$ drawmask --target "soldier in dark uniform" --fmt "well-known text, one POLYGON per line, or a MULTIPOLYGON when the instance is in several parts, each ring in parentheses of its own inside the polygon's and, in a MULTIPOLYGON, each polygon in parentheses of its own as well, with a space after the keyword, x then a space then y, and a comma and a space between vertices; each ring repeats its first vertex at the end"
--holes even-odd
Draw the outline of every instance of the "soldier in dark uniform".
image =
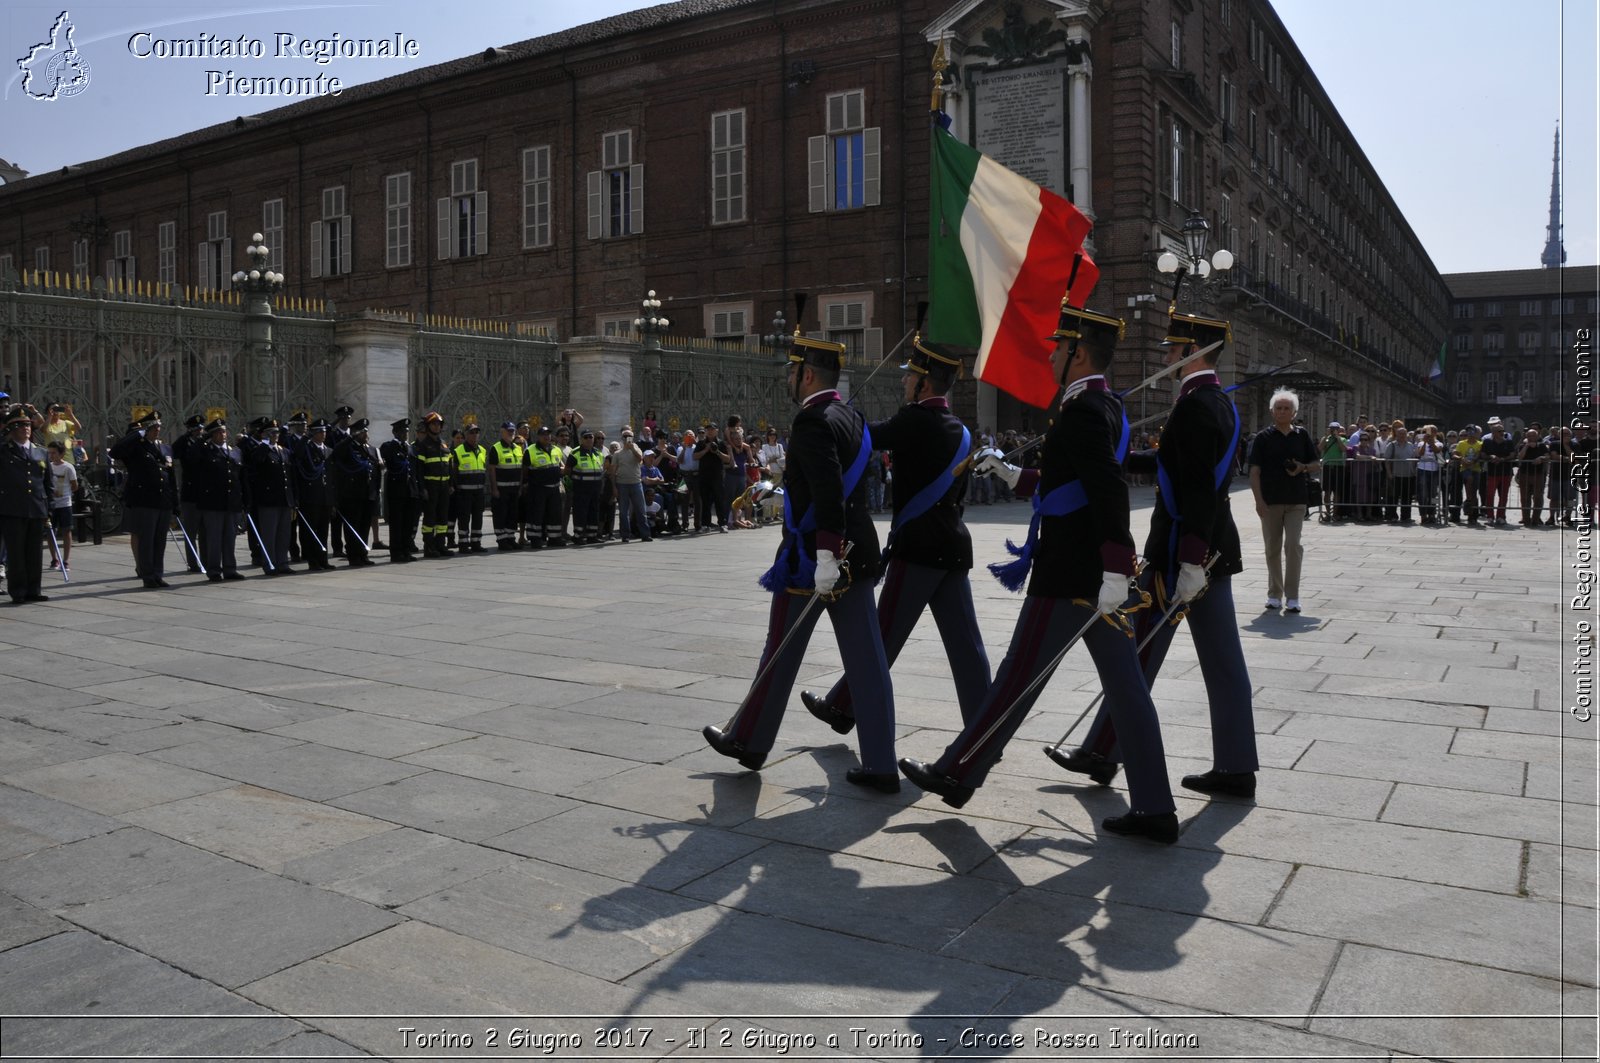
POLYGON ((200 548, 201 523, 193 480, 189 473, 184 454, 192 448, 204 445, 203 431, 206 422, 204 417, 197 414, 185 419, 185 433, 174 441, 171 447, 179 482, 178 515, 180 528, 185 538, 185 558, 187 571, 197 574, 200 570, 200 558, 197 552, 200 548))
MULTIPOLYGON (((328 543, 332 557, 345 557, 345 527, 338 510, 338 501, 342 473, 337 464, 330 460, 327 468, 333 500, 333 511, 330 522, 330 535, 328 543)), ((327 433, 326 441, 331 453, 351 435, 350 427, 355 410, 346 404, 337 408, 327 433)))
POLYGON ((274 576, 293 574, 290 568, 290 545, 293 533, 293 513, 296 501, 293 489, 289 455, 278 443, 280 429, 275 420, 264 418, 257 441, 246 453, 244 461, 246 479, 254 522, 254 533, 265 556, 264 572, 274 576))
POLYGON ((777 560, 760 582, 773 596, 759 675, 725 730, 711 725, 702 732, 713 749, 751 770, 760 769, 773 745, 808 641, 823 608, 807 606, 822 592, 853 695, 862 766, 847 773, 847 781, 886 793, 900 790, 894 755, 894 702, 872 591, 881 569, 879 543, 867 502, 866 466, 873 444, 863 416, 843 401, 836 388, 845 345, 806 337, 796 332, 788 358, 789 395, 801 406, 792 425, 785 478, 785 522, 777 560), (792 629, 793 635, 780 655, 775 652, 792 629), (842 578, 841 562, 849 567, 842 578))
POLYGON ((295 449, 290 461, 295 497, 298 504, 299 529, 302 534, 302 550, 310 571, 329 571, 333 570, 327 546, 329 540, 332 511, 332 497, 329 468, 331 451, 325 441, 329 424, 320 418, 310 428, 308 435, 295 449))
MULTIPOLYGON (((892 666, 926 608, 932 611, 950 664, 963 721, 970 722, 981 709, 990 683, 990 670, 974 608, 968 574, 974 561, 971 539, 962 518, 969 457, 972 452, 972 434, 951 411, 947 394, 959 374, 961 359, 957 353, 917 338, 902 372, 906 404, 891 419, 869 426, 874 449, 894 452, 893 519, 884 555, 888 562, 878 597, 878 621, 888 662, 892 666)), ((842 677, 822 699, 806 690, 800 696, 809 711, 843 735, 854 726, 850 683, 842 677)))
POLYGON ((202 559, 209 581, 240 580, 247 578, 237 570, 235 548, 238 519, 244 505, 243 470, 236 452, 227 446, 228 429, 224 421, 217 419, 208 423, 204 430, 204 442, 185 451, 184 474, 195 481, 196 503, 199 512, 202 559))
POLYGON ((122 465, 126 476, 124 490, 125 524, 134 540, 136 573, 148 590, 170 587, 164 579, 164 555, 176 497, 171 460, 160 444, 162 424, 158 414, 152 411, 140 419, 133 430, 111 448, 110 455, 122 465))
POLYGON ((42 421, 30 405, 14 406, 4 417, 5 440, 0 443, 0 542, 4 545, 8 568, 7 585, 12 604, 49 601, 42 592, 43 547, 48 519, 48 476, 46 451, 32 444, 32 433, 42 421))
MULTIPOLYGON (((1200 346, 1212 351, 1189 365, 1155 451, 1142 451, 1130 456, 1129 469, 1157 474, 1157 499, 1144 552, 1148 564, 1140 582, 1152 591, 1159 609, 1139 618, 1141 641, 1171 601, 1184 605, 1208 697, 1212 730, 1213 769, 1181 779, 1182 786, 1201 793, 1253 797, 1258 763, 1253 720, 1252 690, 1239 638, 1230 578, 1243 570, 1239 536, 1231 514, 1228 494, 1241 427, 1237 408, 1220 386, 1214 366, 1232 333, 1227 322, 1174 313, 1166 341, 1168 365, 1180 360, 1200 346), (1208 574, 1205 564, 1215 554, 1208 574)), ((1105 781, 1128 743, 1116 715, 1118 697, 1110 689, 1082 746, 1072 754, 1077 768, 1105 781)), ((1165 622, 1144 649, 1143 672, 1152 688, 1177 626, 1165 622)))
POLYGON ((393 437, 379 448, 384 471, 384 501, 390 537, 389 546, 391 563, 404 563, 414 561, 417 550, 413 535, 419 516, 423 492, 416 455, 408 438, 410 427, 409 418, 403 418, 391 424, 393 437))
POLYGON ((517 534, 522 512, 522 493, 525 458, 524 447, 515 441, 516 424, 510 420, 501 425, 500 440, 488 449, 487 462, 488 486, 495 539, 500 550, 518 550, 517 534))
POLYGON ((525 499, 524 515, 526 540, 530 548, 537 549, 547 546, 562 546, 564 537, 562 481, 566 466, 566 456, 561 447, 553 443, 549 425, 540 425, 534 441, 525 450, 526 475, 524 491, 525 499))
POLYGON ((1059 654, 1080 631, 1111 704, 1114 697, 1128 752, 1130 813, 1101 821, 1105 830, 1171 843, 1178 837, 1178 823, 1166 772, 1158 720, 1140 669, 1132 633, 1121 611, 1128 600, 1135 559, 1129 524, 1128 490, 1120 469, 1130 433, 1120 399, 1109 390, 1104 376, 1124 327, 1120 319, 1066 305, 1064 299, 1051 366, 1066 389, 1058 413, 1046 435, 1041 468, 1023 470, 989 454, 974 469, 1004 479, 1019 496, 1033 497, 1035 517, 1018 559, 995 574, 1015 589, 1028 577, 1027 596, 1006 655, 999 667, 983 709, 933 765, 906 758, 899 766, 912 781, 959 809, 973 796, 1034 704, 1059 654))
POLYGON ((423 418, 421 436, 414 448, 418 460, 424 493, 421 521, 422 557, 452 557, 446 543, 449 521, 452 472, 451 454, 442 437, 443 418, 436 412, 430 412, 423 418))
POLYGON ((331 464, 338 472, 335 495, 340 523, 348 522, 345 546, 349 568, 372 566, 362 531, 370 526, 374 507, 378 499, 381 473, 368 446, 369 421, 363 418, 351 423, 348 436, 333 450, 331 464))

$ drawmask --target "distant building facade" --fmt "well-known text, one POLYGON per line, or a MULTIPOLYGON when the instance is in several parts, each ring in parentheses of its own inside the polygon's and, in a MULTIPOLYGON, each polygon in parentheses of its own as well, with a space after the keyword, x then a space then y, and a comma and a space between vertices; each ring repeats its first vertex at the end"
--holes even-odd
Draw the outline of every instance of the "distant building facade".
MULTIPOLYGON (((749 345, 783 312, 788 325, 844 341, 869 366, 914 328, 917 302, 927 299, 929 61, 941 41, 951 54, 946 101, 958 136, 1072 200, 1096 221, 1091 248, 1103 274, 1091 303, 1131 319, 1115 379, 1124 388, 1157 368, 1171 283, 1153 264, 1196 210, 1238 266, 1184 297, 1184 308, 1231 316, 1236 338, 1223 367, 1235 380, 1289 365, 1291 369, 1239 392, 1247 428, 1266 422, 1266 394, 1280 382, 1300 387, 1307 421, 1387 411, 1411 417, 1442 413, 1442 395, 1424 382, 1450 326, 1447 288, 1266 0, 789 0, 682 0, 468 57, 0 186, 0 271, 42 269, 226 289, 252 232, 262 232, 291 295, 330 300, 339 307, 458 315, 547 330, 552 336, 629 335, 645 291, 658 291, 674 332, 749 345), (810 295, 804 321, 793 322, 793 292, 810 295)), ((1046 415, 986 389, 966 388, 964 412, 984 426, 1041 428, 1046 415)), ((1130 413, 1155 417, 1172 396, 1168 383, 1133 398, 1130 413)))

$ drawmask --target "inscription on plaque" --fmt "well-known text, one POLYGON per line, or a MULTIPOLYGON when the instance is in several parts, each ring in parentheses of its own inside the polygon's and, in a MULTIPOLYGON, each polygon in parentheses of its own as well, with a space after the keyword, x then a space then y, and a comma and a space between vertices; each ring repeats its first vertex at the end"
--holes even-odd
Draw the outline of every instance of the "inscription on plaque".
POLYGON ((977 69, 972 72, 974 120, 974 146, 1000 163, 1044 187, 1066 197, 1069 188, 1066 168, 1067 114, 1065 103, 1066 61, 1004 69, 977 69))

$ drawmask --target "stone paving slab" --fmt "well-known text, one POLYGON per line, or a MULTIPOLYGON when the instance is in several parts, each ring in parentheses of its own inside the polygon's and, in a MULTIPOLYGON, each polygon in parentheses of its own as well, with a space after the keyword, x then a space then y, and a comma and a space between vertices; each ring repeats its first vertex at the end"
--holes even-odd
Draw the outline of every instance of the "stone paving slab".
MULTIPOLYGON (((1590 1057, 1596 999, 1596 732, 1567 713, 1570 654, 1559 585, 1570 537, 1309 525, 1303 616, 1264 614, 1258 528, 1247 520, 1236 612, 1253 685, 1262 769, 1254 803, 1176 791, 1182 835, 1170 849, 1107 834, 1099 820, 1127 810, 1125 780, 1097 787, 1043 757, 1098 691, 1090 661, 1073 653, 983 789, 959 812, 911 787, 883 796, 846 783, 858 749, 792 705, 765 769, 750 774, 704 747, 697 731, 730 716, 756 668, 767 605, 751 579, 771 559, 772 531, 555 555, 510 555, 215 587, 182 575, 160 596, 137 590, 122 542, 78 551, 79 580, 45 607, 0 616, 0 676, 7 676, 8 710, 0 715, 0 1007, 11 1055, 17 1014, 102 1000, 148 1013, 263 1009, 234 1032, 194 1023, 31 1021, 29 1050, 125 1057, 163 1043, 196 1056, 418 1056, 399 1030, 475 1032, 475 1049, 428 1046, 445 1057, 481 1056, 487 1030, 521 1025, 550 1034, 654 1022, 659 1039, 638 1058, 778 1057, 786 1037, 843 1032, 866 1021, 885 1036, 855 1059, 974 1054, 959 1033, 1097 1032, 1105 1056, 1112 1030, 1194 1036, 1212 1057, 1446 1057, 1551 1052, 1555 1029, 1590 1057), (729 1030, 731 1044, 689 1048, 688 1027, 729 1030), (1430 1028, 1425 1013, 1514 1014, 1430 1028), (894 1047, 889 1035, 924 1037, 920 1051, 894 1047)), ((925 618, 895 668, 898 755, 936 758, 959 724, 942 644, 925 618)), ((1172 779, 1210 767, 1209 707, 1191 641, 1180 631, 1155 690, 1172 779)), ((1003 657, 1022 598, 981 577, 973 588, 991 662, 1003 657)), ((986 559, 1017 535, 1025 506, 975 510, 975 549, 986 559)), ((838 649, 824 627, 806 652, 799 686, 820 689, 839 675, 838 649)), ((977 1052, 1026 1057, 1036 1048, 992 1042, 977 1052)), ((1149 489, 1135 489, 1137 539, 1150 510, 1149 489)))

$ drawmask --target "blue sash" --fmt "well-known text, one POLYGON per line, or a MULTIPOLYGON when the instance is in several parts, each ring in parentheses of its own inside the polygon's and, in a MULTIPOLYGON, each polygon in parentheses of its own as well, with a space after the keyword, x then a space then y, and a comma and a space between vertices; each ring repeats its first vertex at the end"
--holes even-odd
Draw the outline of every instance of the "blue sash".
MULTIPOLYGON (((989 564, 988 569, 1007 589, 1015 592, 1022 588, 1031 569, 1042 517, 1062 517, 1086 507, 1088 499, 1080 480, 1074 480, 1056 488, 1041 498, 1037 486, 1032 497, 1033 512, 1026 541, 1020 549, 1008 538, 1006 548, 1017 560, 989 564)), ((1123 413, 1121 434, 1113 456, 1119 467, 1126 458, 1131 432, 1125 413, 1123 413)))
MULTIPOLYGON (((1177 512, 1175 493, 1165 465, 1157 461, 1157 478, 1161 503, 1172 519, 1168 540, 1167 585, 1174 587, 1178 568, 1177 547, 1183 517, 1177 512)), ((1240 418, 1236 406, 1230 401, 1229 406, 1233 415, 1234 423, 1230 440, 1213 474, 1213 492, 1220 490, 1229 474, 1234 461, 1241 430, 1240 418)))
POLYGON ((889 545, 893 543, 896 533, 904 525, 928 512, 952 487, 956 478, 956 470, 965 460, 970 453, 971 445, 970 431, 963 424, 961 442, 947 467, 933 481, 912 497, 892 519, 889 537, 889 545))
MULTIPOLYGON (((774 563, 757 581, 764 589, 776 593, 788 588, 812 588, 814 583, 815 558, 807 556, 803 546, 803 535, 816 529, 816 519, 811 506, 796 520, 793 509, 793 493, 786 490, 784 494, 784 544, 774 563), (798 564, 793 561, 793 553, 798 553, 798 564)), ((843 477, 843 496, 846 504, 865 471, 872 448, 870 430, 863 421, 860 449, 843 477)))

